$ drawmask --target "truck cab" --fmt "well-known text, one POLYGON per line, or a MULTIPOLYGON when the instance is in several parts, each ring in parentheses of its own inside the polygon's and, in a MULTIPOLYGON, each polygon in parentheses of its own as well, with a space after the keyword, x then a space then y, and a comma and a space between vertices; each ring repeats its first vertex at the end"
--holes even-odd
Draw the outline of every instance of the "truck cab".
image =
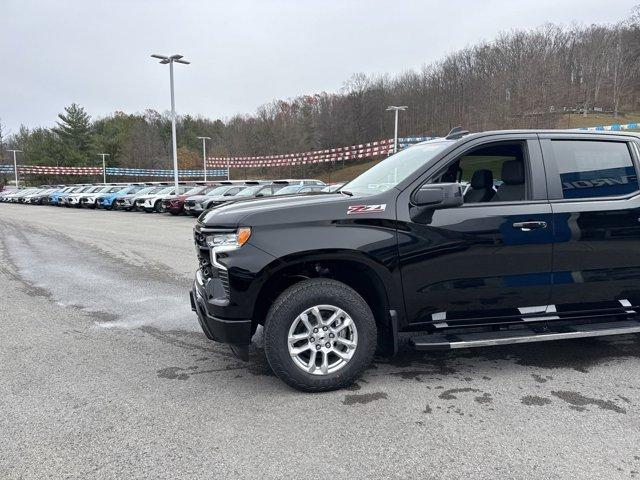
POLYGON ((638 175, 640 136, 630 133, 563 131, 500 131, 471 134, 455 128, 447 137, 417 144, 386 159, 342 187, 338 192, 319 196, 271 198, 222 207, 202 215, 194 229, 199 265, 191 295, 192 306, 208 338, 230 344, 238 355, 246 358, 248 345, 259 324, 264 327, 265 353, 274 372, 291 386, 308 392, 346 387, 369 365, 375 351, 397 352, 399 334, 407 334, 416 350, 439 350, 640 332, 636 311, 640 306, 640 201, 638 175))

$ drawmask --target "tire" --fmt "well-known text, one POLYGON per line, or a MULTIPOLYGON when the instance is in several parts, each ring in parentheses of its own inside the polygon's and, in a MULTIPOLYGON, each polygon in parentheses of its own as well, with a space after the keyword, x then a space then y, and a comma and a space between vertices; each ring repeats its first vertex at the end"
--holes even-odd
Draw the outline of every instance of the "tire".
MULTIPOLYGON (((274 373, 282 380, 295 389, 307 392, 319 392, 339 389, 349 385, 360 376, 372 361, 377 344, 377 329, 374 317, 369 306, 357 292, 345 284, 331 279, 309 279, 295 284, 280 295, 269 310, 265 322, 264 340, 266 357, 274 373), (308 323, 301 320, 304 313, 313 311, 313 307, 320 307, 320 316, 327 320, 333 311, 341 310, 345 315, 339 314, 336 328, 341 328, 343 333, 339 333, 330 327, 328 332, 309 333, 308 323), (356 345, 347 361, 331 352, 327 353, 324 348, 332 342, 337 349, 345 348, 343 355, 352 351, 336 340, 354 340, 356 345), (301 347, 306 352, 296 356, 290 353, 290 335, 304 336, 300 343, 293 343, 291 349, 301 347), (325 358, 334 359, 334 372, 322 365, 325 358), (347 338, 331 340, 327 337, 330 333, 347 338), (347 322, 346 317, 350 317, 351 322, 347 322), (308 373, 309 368, 316 373, 308 373), (319 347, 322 351, 313 351, 319 347)), ((305 317, 312 327, 317 325, 316 311, 305 317)))
POLYGON ((164 211, 164 209, 162 205, 162 201, 160 200, 159 200, 155 202, 154 207, 155 212, 159 213, 163 213, 164 211))

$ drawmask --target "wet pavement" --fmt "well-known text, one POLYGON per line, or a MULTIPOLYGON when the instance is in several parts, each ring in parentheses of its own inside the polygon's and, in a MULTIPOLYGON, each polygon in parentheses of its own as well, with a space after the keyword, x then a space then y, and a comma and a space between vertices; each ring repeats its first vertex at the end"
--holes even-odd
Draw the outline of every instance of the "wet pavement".
POLYGON ((271 374, 262 350, 259 331, 248 364, 235 359, 226 347, 205 340, 190 309, 188 293, 196 263, 191 237, 192 218, 0 204, 0 442, 0 478, 310 478, 357 475, 366 478, 640 478, 640 335, 543 343, 421 355, 404 348, 395 359, 377 358, 360 381, 346 390, 321 394, 304 394, 291 390, 271 374))

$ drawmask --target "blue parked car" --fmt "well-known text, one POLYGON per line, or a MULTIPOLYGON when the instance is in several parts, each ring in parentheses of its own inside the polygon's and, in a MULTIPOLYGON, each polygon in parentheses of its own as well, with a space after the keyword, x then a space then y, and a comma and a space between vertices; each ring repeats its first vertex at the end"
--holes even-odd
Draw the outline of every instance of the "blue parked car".
POLYGON ((82 190, 86 186, 79 186, 69 186, 57 191, 50 194, 48 200, 49 205, 61 206, 63 202, 63 199, 71 193, 77 192, 82 190))
POLYGON ((108 209, 112 209, 114 206, 114 201, 126 195, 135 193, 145 187, 144 185, 129 185, 124 187, 123 185, 121 189, 114 191, 109 191, 100 195, 96 200, 96 204, 98 208, 108 209))

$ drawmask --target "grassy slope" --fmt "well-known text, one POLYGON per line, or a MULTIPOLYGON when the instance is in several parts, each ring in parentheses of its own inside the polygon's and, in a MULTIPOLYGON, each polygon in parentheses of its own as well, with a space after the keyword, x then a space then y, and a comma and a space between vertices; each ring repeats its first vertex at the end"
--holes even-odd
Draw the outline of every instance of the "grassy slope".
POLYGON ((610 114, 590 114, 586 117, 579 114, 569 114, 563 115, 557 125, 557 128, 570 128, 591 127, 603 125, 640 123, 640 113, 631 113, 615 118, 610 114))

